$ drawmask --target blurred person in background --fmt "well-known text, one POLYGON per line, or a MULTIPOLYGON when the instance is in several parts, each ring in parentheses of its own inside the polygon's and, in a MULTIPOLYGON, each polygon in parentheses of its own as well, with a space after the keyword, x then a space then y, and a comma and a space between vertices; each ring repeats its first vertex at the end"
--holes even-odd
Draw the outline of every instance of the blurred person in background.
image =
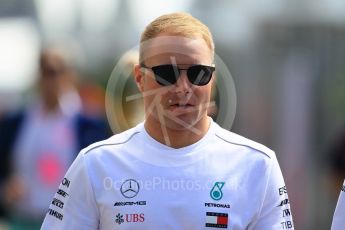
POLYGON ((77 92, 76 83, 77 73, 66 50, 56 47, 43 49, 40 56, 39 65, 38 96, 23 110, 15 113, 7 114, 0 121, 0 172, 2 214, 8 216, 11 229, 39 229, 47 209, 47 205, 50 203, 58 185, 62 180, 64 175, 76 156, 76 152, 94 142, 110 136, 110 131, 104 120, 82 114, 81 100, 77 92))

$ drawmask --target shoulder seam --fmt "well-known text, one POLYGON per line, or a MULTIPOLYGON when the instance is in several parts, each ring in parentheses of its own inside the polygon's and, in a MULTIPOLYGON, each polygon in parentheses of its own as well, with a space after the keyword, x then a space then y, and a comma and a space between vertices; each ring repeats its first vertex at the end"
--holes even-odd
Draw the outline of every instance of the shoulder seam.
POLYGON ((249 145, 243 144, 238 143, 229 141, 222 137, 216 133, 215 135, 222 140, 228 143, 236 145, 250 148, 262 153, 271 159, 271 156, 270 156, 265 152, 256 148, 253 147, 249 145))
POLYGON ((122 142, 114 143, 108 143, 100 144, 96 146, 92 147, 86 151, 84 152, 84 156, 85 155, 89 152, 97 148, 104 146, 118 145, 127 143, 133 136, 141 132, 138 131, 136 132, 135 132, 129 137, 128 138, 128 139, 122 142))

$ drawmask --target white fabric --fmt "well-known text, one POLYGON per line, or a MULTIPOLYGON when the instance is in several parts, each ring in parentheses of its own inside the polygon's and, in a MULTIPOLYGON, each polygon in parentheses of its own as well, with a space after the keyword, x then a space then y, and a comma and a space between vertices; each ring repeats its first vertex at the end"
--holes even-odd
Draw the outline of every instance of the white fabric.
POLYGON ((332 225, 332 230, 343 230, 345 226, 345 180, 341 191, 339 197, 334 215, 332 225))
POLYGON ((64 203, 62 208, 57 205, 51 204, 41 229, 44 229, 86 229, 218 229, 213 227, 206 227, 206 222, 211 218, 206 213, 212 212, 223 216, 216 219, 225 223, 228 229, 236 230, 251 229, 259 230, 276 229, 293 229, 292 217, 290 213, 290 208, 283 178, 274 152, 259 144, 223 129, 212 121, 210 129, 202 139, 193 145, 178 149, 174 149, 157 142, 147 134, 143 124, 101 142, 96 143, 83 150, 67 172, 65 181, 60 186, 55 198, 64 203), (125 192, 129 187, 134 190, 125 192))

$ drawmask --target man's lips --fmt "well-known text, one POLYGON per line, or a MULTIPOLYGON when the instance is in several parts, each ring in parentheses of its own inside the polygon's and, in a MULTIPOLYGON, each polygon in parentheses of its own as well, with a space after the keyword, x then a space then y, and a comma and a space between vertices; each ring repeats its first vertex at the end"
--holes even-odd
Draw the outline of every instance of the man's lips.
POLYGON ((178 107, 191 107, 195 105, 188 103, 184 104, 186 103, 174 103, 176 104, 172 104, 169 106, 178 107))
POLYGON ((194 104, 188 103, 174 103, 168 106, 169 110, 174 111, 178 111, 185 112, 189 110, 192 110, 195 106, 194 104))

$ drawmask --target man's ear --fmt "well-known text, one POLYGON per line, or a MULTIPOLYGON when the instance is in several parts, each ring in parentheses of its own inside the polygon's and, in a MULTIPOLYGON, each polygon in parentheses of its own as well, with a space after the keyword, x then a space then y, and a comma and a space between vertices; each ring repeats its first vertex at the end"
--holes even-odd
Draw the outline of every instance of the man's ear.
POLYGON ((216 71, 214 71, 213 74, 211 81, 212 79, 212 83, 213 85, 216 84, 216 80, 217 76, 216 71))
POLYGON ((134 76, 136 84, 140 92, 143 92, 144 90, 144 74, 140 65, 138 64, 137 63, 134 67, 134 76))

